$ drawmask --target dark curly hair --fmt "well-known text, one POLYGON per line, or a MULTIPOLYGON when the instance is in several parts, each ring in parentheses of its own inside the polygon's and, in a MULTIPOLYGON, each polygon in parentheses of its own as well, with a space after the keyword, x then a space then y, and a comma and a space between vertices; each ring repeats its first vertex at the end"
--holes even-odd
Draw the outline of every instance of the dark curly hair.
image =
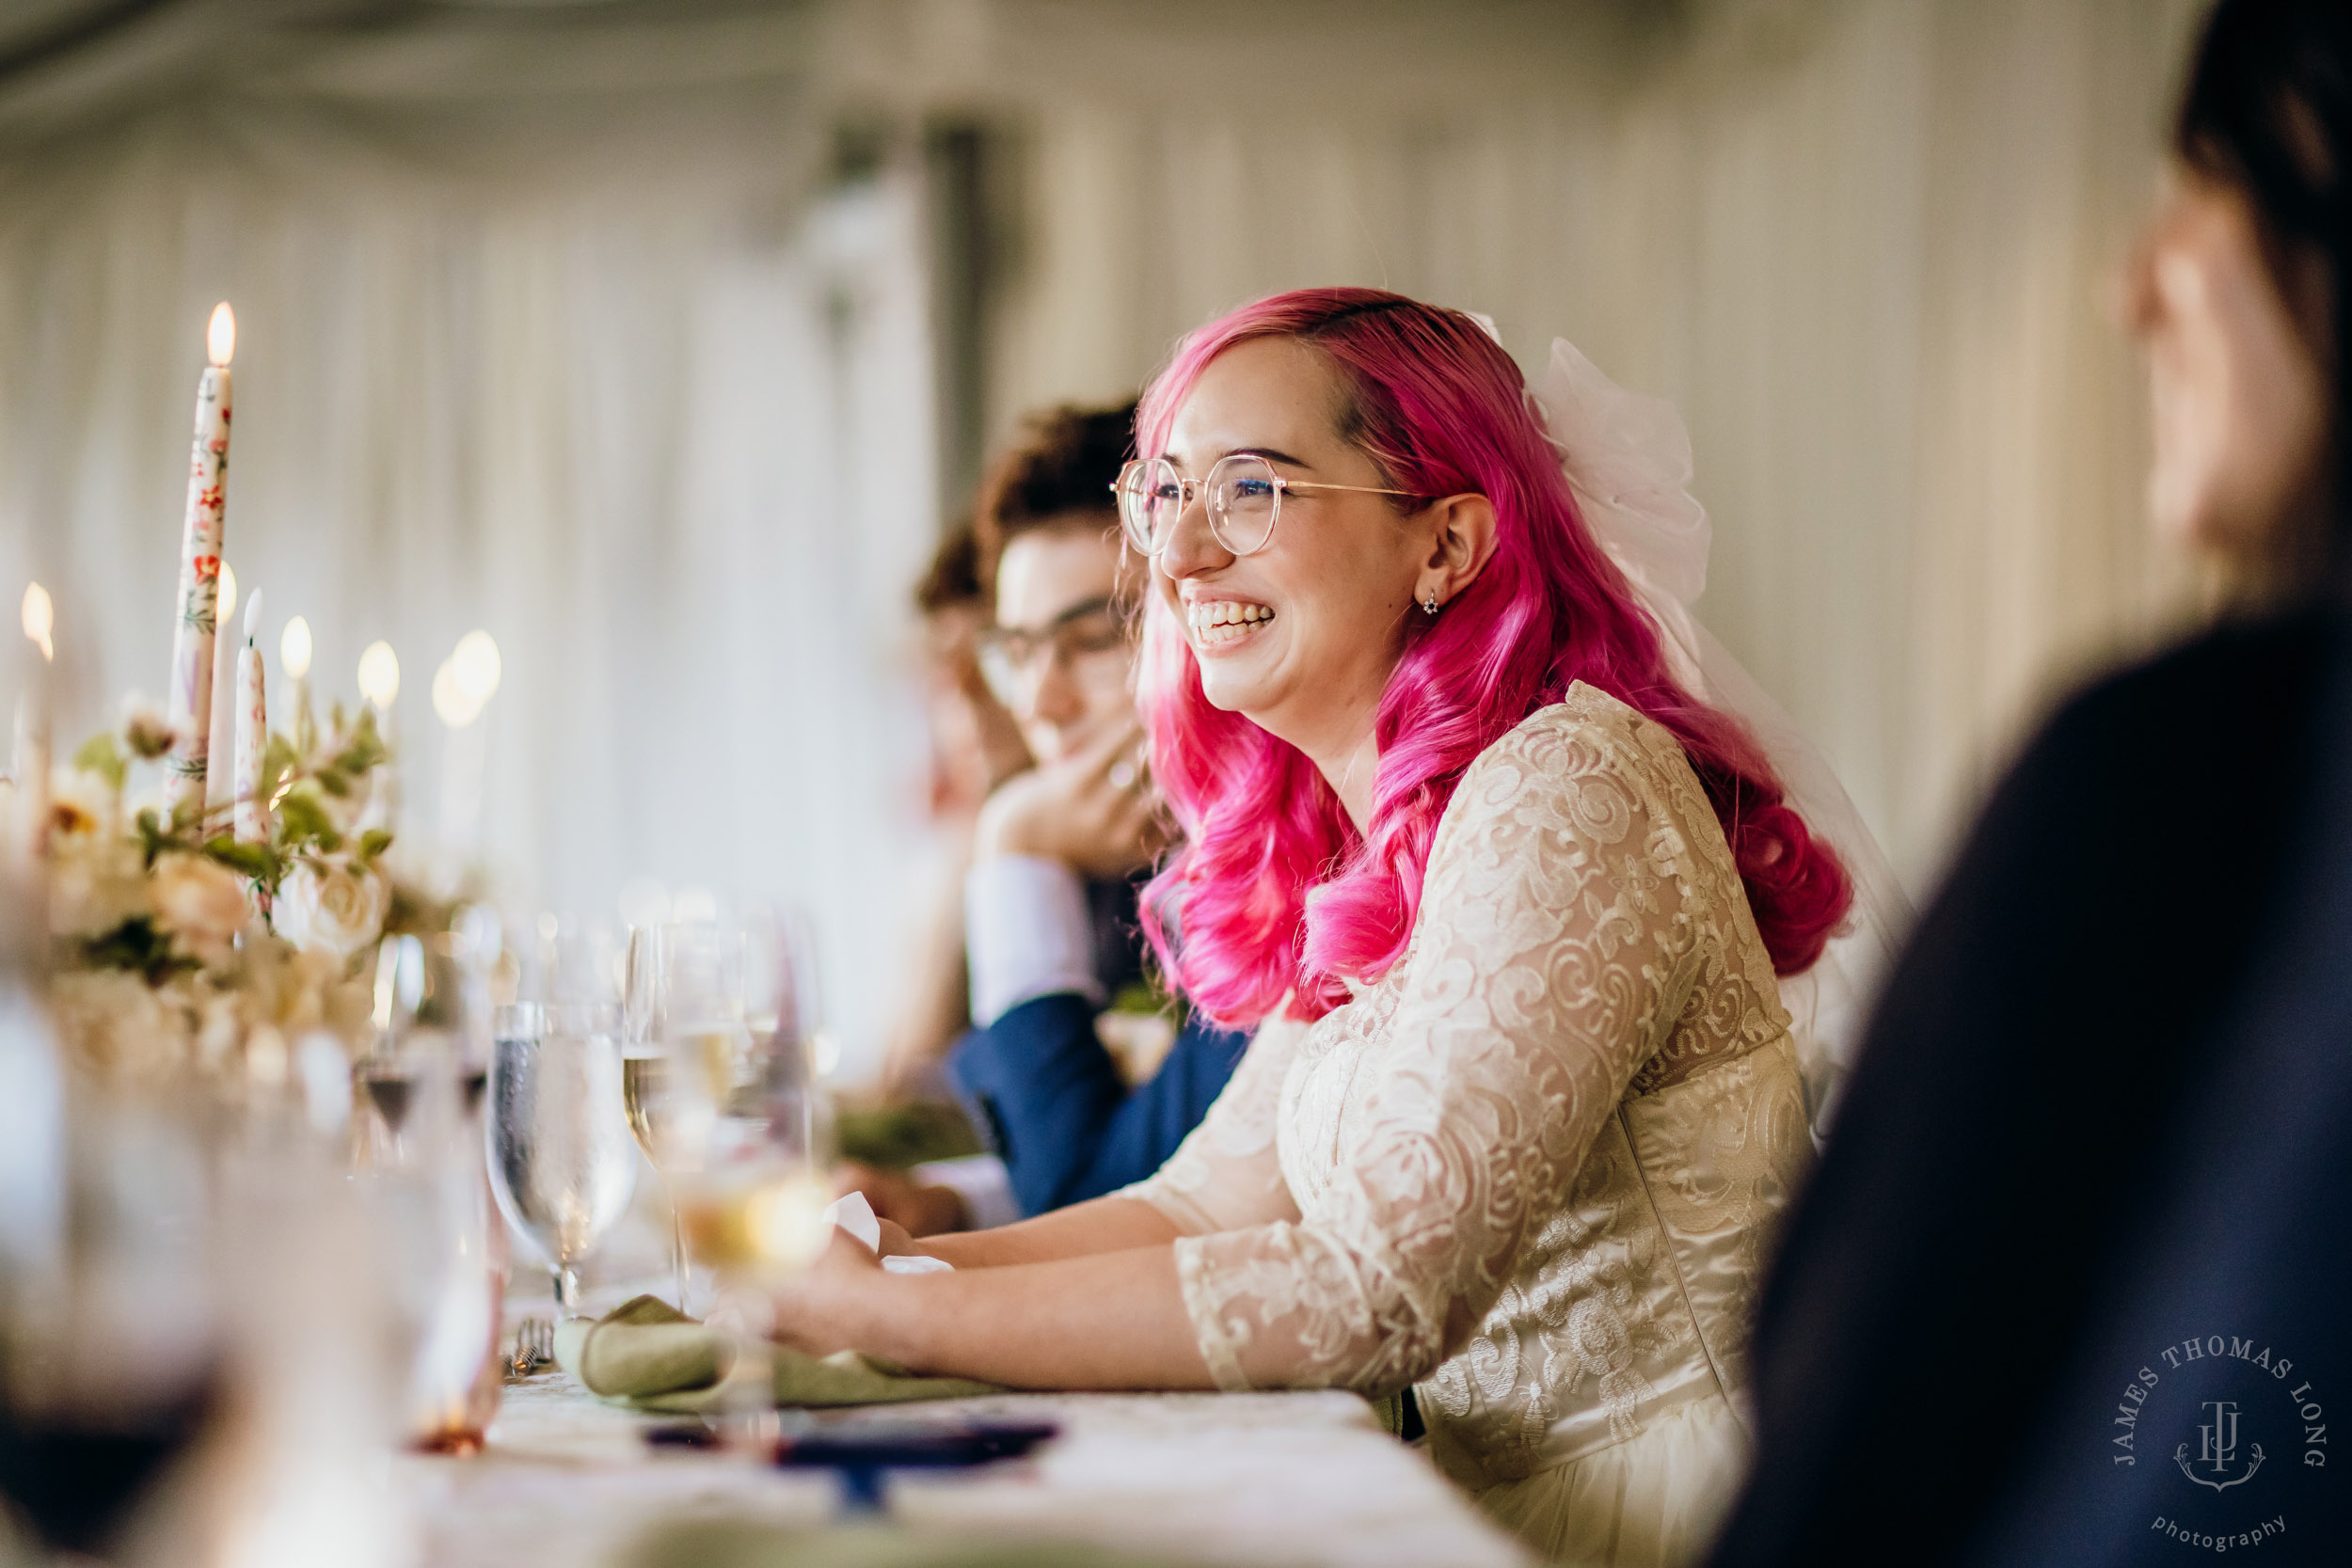
POLYGON ((942 538, 914 590, 914 604, 923 614, 930 615, 962 606, 981 604, 987 596, 981 573, 979 545, 973 523, 968 519, 959 519, 942 538))
POLYGON ((1058 406, 1029 417, 1019 441, 996 459, 982 481, 974 510, 980 580, 993 588, 996 564, 1006 545, 1023 533, 1064 523, 1074 516, 1100 517, 1104 527, 1115 526, 1117 514, 1111 487, 1132 451, 1136 404, 1132 400, 1113 407, 1058 406))

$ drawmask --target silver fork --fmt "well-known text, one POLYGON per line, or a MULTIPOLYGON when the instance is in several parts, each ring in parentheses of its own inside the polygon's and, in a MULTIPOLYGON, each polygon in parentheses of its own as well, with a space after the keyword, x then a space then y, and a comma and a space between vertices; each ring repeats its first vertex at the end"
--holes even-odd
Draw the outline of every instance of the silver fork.
POLYGON ((553 1360, 553 1326, 551 1321, 535 1317, 525 1317, 518 1323, 516 1332, 514 1351, 509 1362, 509 1372, 516 1377, 526 1377, 553 1360))

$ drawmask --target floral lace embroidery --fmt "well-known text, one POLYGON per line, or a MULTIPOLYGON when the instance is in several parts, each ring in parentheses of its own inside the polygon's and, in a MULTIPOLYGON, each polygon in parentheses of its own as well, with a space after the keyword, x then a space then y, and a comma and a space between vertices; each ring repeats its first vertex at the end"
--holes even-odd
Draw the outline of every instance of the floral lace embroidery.
POLYGON ((1220 1387, 1343 1386, 1379 1395, 1427 1377, 1423 1402, 1496 1478, 1528 1472, 1573 1428, 1588 1442, 1624 1441, 1653 1401, 1742 1375, 1744 1321, 1768 1229, 1809 1152, 1778 991, 1718 823, 1673 736, 1608 696, 1581 685, 1489 748, 1464 776, 1437 834, 1412 944, 1395 969, 1309 1029, 1281 1024, 1263 1034, 1204 1123, 1161 1174, 1131 1190, 1179 1224, 1179 1277, 1204 1358, 1220 1387))

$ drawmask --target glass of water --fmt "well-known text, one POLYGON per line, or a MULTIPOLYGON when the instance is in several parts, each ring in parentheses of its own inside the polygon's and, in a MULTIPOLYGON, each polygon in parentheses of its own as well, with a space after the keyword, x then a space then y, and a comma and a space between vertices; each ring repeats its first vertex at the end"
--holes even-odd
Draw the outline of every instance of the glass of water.
POLYGON ((636 1148, 624 1103, 624 1062, 620 1008, 610 1003, 549 1002, 501 1006, 494 1014, 485 1136, 494 1194, 510 1227, 536 1251, 553 1274, 559 1310, 568 1316, 579 1314, 577 1269, 626 1210, 636 1178, 636 1148))

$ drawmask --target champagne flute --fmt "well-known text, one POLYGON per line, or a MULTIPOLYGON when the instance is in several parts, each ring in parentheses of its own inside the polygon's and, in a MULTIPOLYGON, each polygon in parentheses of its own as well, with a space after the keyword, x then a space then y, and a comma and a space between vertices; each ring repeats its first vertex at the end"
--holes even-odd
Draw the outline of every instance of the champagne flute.
POLYGON ((624 1065, 624 1092, 631 1131, 661 1180, 672 1209, 672 1259, 678 1310, 688 1313, 689 1279, 686 1241, 676 1196, 677 1178, 704 1164, 718 1119, 755 1073, 755 1042, 743 1021, 744 944, 740 934, 703 921, 643 927, 631 931, 625 968, 625 1006, 628 1044, 624 1065))
POLYGON ((537 1252, 553 1274, 559 1310, 567 1317, 579 1315, 577 1268, 625 1211, 635 1181, 636 1158, 625 1102, 621 1010, 613 1003, 520 1003, 496 1009, 485 1133, 494 1193, 509 1226, 537 1252))
MULTIPOLYGON (((673 1125, 693 1140, 691 1157, 679 1162, 672 1180, 681 1229, 694 1257, 714 1271, 722 1292, 707 1321, 735 1338, 735 1365, 748 1369, 765 1368, 772 1309, 769 1285, 812 1263, 830 1242, 827 1138, 830 1123, 815 1095, 806 1026, 808 1013, 788 933, 780 923, 755 915, 729 947, 743 959, 738 1070, 723 1095, 674 1069, 671 1081, 689 1108, 673 1125)), ((771 1391, 759 1375, 732 1376, 721 1402, 720 1424, 731 1441, 759 1451, 771 1450, 778 1430, 771 1391)))
POLYGON ((829 1205, 830 1119, 817 1088, 803 965, 795 961, 795 934, 782 920, 755 915, 737 944, 744 958, 742 1049, 737 1078, 723 1099, 678 1123, 700 1131, 702 1146, 677 1183, 681 1227, 696 1256, 736 1283, 752 1284, 803 1268, 822 1251, 832 1233, 822 1215, 829 1205))

